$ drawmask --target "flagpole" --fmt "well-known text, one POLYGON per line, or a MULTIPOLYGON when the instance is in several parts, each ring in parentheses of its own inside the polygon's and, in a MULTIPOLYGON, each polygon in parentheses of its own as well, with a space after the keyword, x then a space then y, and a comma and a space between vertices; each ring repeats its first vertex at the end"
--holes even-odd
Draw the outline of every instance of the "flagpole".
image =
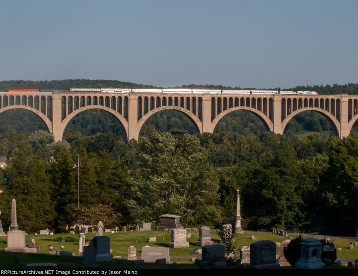
POLYGON ((77 189, 78 187, 77 192, 77 205, 78 211, 79 213, 80 203, 80 177, 79 170, 80 166, 79 153, 78 155, 77 170, 78 177, 77 178, 77 187, 78 185, 77 189))

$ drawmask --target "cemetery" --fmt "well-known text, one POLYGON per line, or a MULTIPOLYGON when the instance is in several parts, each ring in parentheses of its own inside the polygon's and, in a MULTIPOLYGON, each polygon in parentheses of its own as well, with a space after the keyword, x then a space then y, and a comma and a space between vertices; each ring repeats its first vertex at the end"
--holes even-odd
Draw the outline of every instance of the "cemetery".
POLYGON ((144 268, 148 267, 175 268, 194 268, 203 269, 207 268, 222 269, 280 269, 281 267, 295 269, 349 268, 358 269, 358 241, 357 237, 345 238, 327 237, 318 239, 318 236, 300 234, 274 228, 270 231, 243 231, 241 224, 240 208, 237 209, 236 228, 231 224, 223 224, 221 229, 212 229, 208 226, 185 228, 181 225, 180 216, 167 214, 160 217, 160 226, 153 230, 151 223, 144 222, 142 226, 136 225, 134 229, 124 226, 119 232, 119 227, 112 229, 107 229, 102 221, 98 221, 97 226, 85 227, 75 227, 75 231, 70 228, 67 233, 55 233, 48 229, 42 229, 35 233, 27 233, 21 229, 17 222, 16 200, 12 199, 11 222, 8 233, 2 229, 2 234, 0 238, 0 268, 60 269, 81 268, 91 269, 98 268, 144 268))
MULTIPOLYGON (((116 233, 105 233, 101 236, 96 236, 96 232, 83 234, 56 233, 52 235, 40 234, 26 234, 26 245, 30 245, 33 238, 36 242, 37 253, 9 252, 5 250, 7 246, 7 236, 0 237, 0 267, 5 268, 25 268, 28 263, 55 263, 60 268, 77 268, 82 266, 99 268, 138 267, 142 268, 160 266, 170 269, 173 262, 183 268, 200 268, 200 261, 216 257, 217 261, 212 264, 207 262, 205 268, 215 267, 223 269, 223 248, 224 244, 220 242, 220 237, 216 229, 210 229, 212 245, 206 245, 202 247, 198 246, 199 234, 199 229, 187 229, 187 234, 191 234, 187 241, 190 246, 177 248, 170 246, 172 238, 171 231, 158 230, 142 231, 120 231, 116 233), (96 259, 96 250, 95 245, 89 246, 89 242, 94 238, 106 239, 102 241, 96 241, 103 244, 100 251, 99 259, 96 259), (150 237, 156 237, 156 242, 148 242, 150 237), (80 244, 88 244, 80 249, 80 244), (88 263, 84 263, 84 254, 88 263)), ((242 267, 255 269, 262 262, 267 267, 277 268, 277 263, 271 263, 275 256, 266 254, 275 248, 277 258, 282 250, 281 243, 292 237, 281 236, 271 232, 256 232, 245 230, 244 234, 234 234, 233 246, 237 249, 236 256, 240 257, 241 248, 244 255, 242 267), (260 245, 265 253, 259 250, 260 245), (256 258, 252 260, 253 252, 256 258), (253 241, 252 235, 256 237, 253 241)), ((358 259, 358 248, 354 239, 335 238, 334 242, 337 252, 338 258, 352 260, 350 265, 348 261, 341 261, 342 268, 348 268, 354 265, 354 260, 358 259), (350 250, 350 244, 355 246, 350 250)), ((232 264, 228 261, 225 265, 226 268, 238 268, 238 264, 232 264)), ((288 269, 292 267, 282 266, 288 269)))

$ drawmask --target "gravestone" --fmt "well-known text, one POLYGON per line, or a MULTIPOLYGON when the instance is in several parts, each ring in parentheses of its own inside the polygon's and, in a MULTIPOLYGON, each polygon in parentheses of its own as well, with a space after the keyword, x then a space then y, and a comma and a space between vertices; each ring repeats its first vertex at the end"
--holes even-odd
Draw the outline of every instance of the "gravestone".
POLYGON ((243 246, 240 250, 240 254, 241 264, 250 264, 250 246, 243 246))
POLYGON ((122 229, 123 232, 126 232, 127 231, 127 227, 125 226, 123 226, 122 229))
POLYGON ((58 252, 58 256, 73 256, 73 252, 69 251, 62 250, 58 252))
POLYGON ((79 238, 79 247, 78 251, 81 255, 83 253, 83 249, 85 245, 85 235, 84 233, 80 233, 79 238))
POLYGON ((139 232, 140 230, 140 229, 139 225, 136 225, 136 231, 139 232))
POLYGON ((151 229, 151 223, 143 223, 142 231, 150 231, 151 229))
POLYGON ((21 252, 25 251, 26 243, 25 235, 25 231, 17 230, 12 230, 7 232, 7 246, 5 249, 5 251, 14 252, 21 252))
POLYGON ((50 232, 49 229, 43 229, 45 230, 40 230, 39 234, 42 235, 49 235, 50 232))
POLYGON ((199 235, 198 240, 196 244, 197 245, 202 247, 206 245, 211 245, 213 244, 213 240, 212 242, 211 237, 210 228, 206 226, 203 226, 199 228, 199 235))
POLYGON ((233 237, 232 229, 232 225, 230 224, 226 224, 222 225, 222 236, 221 238, 223 243, 228 243, 232 242, 232 235, 233 237))
POLYGON ((167 228, 168 229, 172 229, 181 228, 181 217, 176 215, 169 214, 165 214, 160 216, 160 222, 158 228, 159 229, 163 229, 167 228))
MULTIPOLYGON (((4 232, 1 220, 0 218, 0 236, 6 236, 6 233, 4 232)), ((0 212, 0 217, 1 215, 1 210, 0 212)))
POLYGON ((96 267, 96 248, 93 246, 84 246, 83 249, 83 256, 82 263, 83 267, 96 267))
POLYGON ((273 241, 267 240, 261 240, 250 245, 250 264, 249 268, 256 269, 276 269, 280 267, 280 266, 276 261, 276 245, 273 241))
POLYGON ((149 237, 148 242, 154 242, 155 244, 156 240, 156 237, 149 237))
POLYGON ((206 261, 210 263, 212 262, 216 262, 225 261, 225 245, 223 244, 214 244, 212 245, 207 245, 202 247, 202 261, 206 261))
POLYGON ((299 260, 295 263, 294 267, 300 269, 320 269, 324 267, 325 265, 322 261, 320 257, 321 257, 322 249, 322 243, 317 239, 311 237, 304 239, 301 243, 301 256, 299 260))
POLYGON ((103 225, 102 221, 99 221, 97 225, 97 229, 96 236, 103 236, 104 234, 104 223, 103 225))
POLYGON ((92 239, 92 244, 95 248, 96 257, 96 261, 99 262, 111 261, 113 260, 113 256, 110 253, 110 241, 109 237, 105 236, 97 236, 92 239))
POLYGON ((288 248, 287 247, 291 241, 290 239, 283 241, 280 246, 279 254, 278 255, 278 260, 281 268, 282 267, 287 266, 291 266, 291 265, 286 258, 284 254, 284 250, 288 248))
POLYGON ((166 259, 166 263, 170 263, 169 248, 159 247, 154 247, 144 246, 146 247, 142 247, 141 256, 141 260, 142 260, 147 263, 155 263, 157 259, 161 259, 165 258, 166 259))
POLYGON ((189 242, 187 242, 187 230, 185 229, 172 229, 171 232, 171 241, 168 245, 174 248, 185 248, 189 247, 189 242))
POLYGON ((133 246, 129 246, 128 250, 128 254, 127 259, 130 260, 137 260, 136 252, 136 248, 133 246))

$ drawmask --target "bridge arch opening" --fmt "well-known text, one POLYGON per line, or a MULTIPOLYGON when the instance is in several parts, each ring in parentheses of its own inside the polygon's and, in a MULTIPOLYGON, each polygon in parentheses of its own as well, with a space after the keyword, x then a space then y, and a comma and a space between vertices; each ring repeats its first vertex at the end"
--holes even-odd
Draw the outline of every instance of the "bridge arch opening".
POLYGON ((350 134, 353 134, 357 136, 358 134, 358 119, 356 120, 354 121, 356 122, 354 122, 350 131, 350 134))
POLYGON ((144 136, 151 132, 151 131, 156 130, 160 132, 170 132, 173 134, 181 134, 185 133, 192 134, 196 134, 200 133, 199 129, 193 120, 189 116, 182 112, 177 110, 162 110, 157 112, 147 119, 141 128, 138 136, 144 136))
POLYGON ((89 109, 80 112, 69 121, 64 130, 63 139, 71 143, 71 142, 80 137, 85 136, 108 135, 113 137, 117 140, 122 140, 127 143, 126 133, 125 129, 122 124, 115 116, 108 112, 104 110, 96 109, 89 109))
POLYGON ((25 139, 32 133, 36 131, 42 130, 48 132, 49 132, 49 128, 40 116, 29 110, 24 109, 20 108, 13 108, 15 109, 10 109, 0 112, 0 134, 2 137, 6 137, 10 135, 12 140, 15 139, 14 143, 15 142, 20 142, 20 139, 25 139))
POLYGON ((339 136, 337 128, 330 118, 326 116, 318 111, 309 110, 307 111, 303 111, 294 116, 287 124, 284 130, 284 134, 291 135, 296 135, 305 137, 309 135, 316 134, 320 134, 326 136, 339 136))
POLYGON ((13 131, 21 133, 29 133, 40 130, 49 131, 45 123, 38 115, 31 111, 24 109, 18 108, 16 109, 11 109, 0 112, 0 133, 3 133, 7 131, 13 131))
POLYGON ((239 135, 250 136, 259 136, 266 132, 270 130, 265 121, 259 116, 253 112, 246 110, 235 110, 225 115, 217 124, 214 129, 214 133, 226 133, 235 136, 239 135))

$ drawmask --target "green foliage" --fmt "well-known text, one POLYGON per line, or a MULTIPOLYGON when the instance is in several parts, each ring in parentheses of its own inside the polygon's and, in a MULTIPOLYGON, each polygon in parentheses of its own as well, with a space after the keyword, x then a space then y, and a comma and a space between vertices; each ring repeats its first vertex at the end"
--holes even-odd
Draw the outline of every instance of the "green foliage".
POLYGON ((119 224, 117 224, 120 219, 120 214, 116 213, 112 206, 98 203, 96 204, 91 204, 83 206, 81 206, 79 213, 79 221, 81 224, 90 225, 97 225, 98 221, 102 221, 106 228, 113 228, 113 229, 119 224))
POLYGON ((24 80, 18 80, 0 81, 0 90, 3 91, 12 88, 38 88, 46 90, 51 90, 58 89, 67 90, 72 87, 95 88, 111 87, 134 88, 150 88, 154 86, 137 84, 129 82, 125 82, 114 80, 103 80, 97 79, 99 80, 81 79, 66 79, 64 80, 38 81, 24 80))
POLYGON ((168 133, 162 134, 154 131, 150 136, 141 138, 139 142, 139 146, 138 159, 139 163, 136 168, 132 180, 132 200, 128 201, 127 203, 132 212, 133 219, 151 221, 157 221, 160 215, 167 213, 177 214, 182 216, 183 225, 194 225, 207 224, 212 225, 218 222, 220 213, 220 208, 218 205, 218 180, 213 167, 208 163, 206 150, 200 146, 199 140, 193 136, 185 134, 177 138, 168 133))
POLYGON ((5 208, 7 216, 4 216, 8 224, 11 204, 11 199, 16 199, 17 205, 18 222, 21 229, 31 233, 47 227, 51 224, 55 216, 53 205, 50 195, 50 183, 49 178, 46 172, 44 161, 37 157, 35 155, 32 149, 28 146, 16 152, 15 156, 9 164, 7 170, 7 180, 5 184, 5 190, 2 199, 6 204, 5 208))
POLYGON ((172 134, 179 133, 186 133, 195 134, 199 133, 198 128, 194 122, 186 114, 176 110, 164 110, 154 114, 145 122, 140 131, 140 136, 150 134, 154 130, 161 132, 171 132, 172 134))
POLYGON ((54 208, 56 213, 56 217, 53 221, 53 226, 55 230, 64 232, 67 225, 73 225, 77 220, 77 177, 76 170, 73 169, 73 163, 72 158, 68 149, 60 144, 57 144, 54 150, 53 154, 49 160, 49 165, 48 172, 50 176, 51 186, 51 196, 54 200, 54 208))
POLYGON ((321 210, 323 214, 321 223, 322 223, 330 234, 336 234, 354 236, 355 234, 356 222, 358 219, 358 215, 356 211, 358 207, 357 196, 358 198, 358 139, 352 136, 350 136, 342 140, 332 140, 331 145, 329 163, 329 168, 323 176, 319 191, 321 195, 321 210))

